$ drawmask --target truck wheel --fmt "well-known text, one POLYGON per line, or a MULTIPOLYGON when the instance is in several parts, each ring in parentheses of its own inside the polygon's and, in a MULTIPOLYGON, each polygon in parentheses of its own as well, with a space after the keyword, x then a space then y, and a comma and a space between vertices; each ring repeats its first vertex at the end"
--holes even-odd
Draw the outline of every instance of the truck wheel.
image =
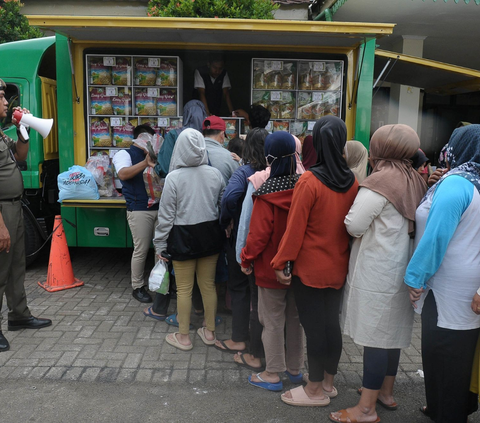
POLYGON ((39 252, 31 256, 29 255, 35 252, 41 247, 44 240, 39 232, 38 225, 36 221, 31 220, 36 218, 29 213, 24 211, 25 240, 26 267, 33 263, 38 256, 39 252))

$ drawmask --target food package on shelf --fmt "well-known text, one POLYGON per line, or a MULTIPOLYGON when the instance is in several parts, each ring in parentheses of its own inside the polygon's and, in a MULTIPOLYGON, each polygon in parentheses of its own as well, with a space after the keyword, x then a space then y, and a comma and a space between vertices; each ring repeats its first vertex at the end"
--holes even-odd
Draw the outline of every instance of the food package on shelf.
POLYGON ((158 98, 157 99, 157 112, 158 116, 175 116, 177 113, 177 91, 174 89, 162 89, 158 98))
POLYGON ((297 119, 306 119, 315 120, 319 119, 325 115, 325 106, 323 102, 314 102, 307 104, 298 108, 297 119))
POLYGON ((289 131, 289 127, 290 123, 289 121, 273 121, 273 132, 282 131, 290 132, 289 131))
POLYGON ((264 71, 264 61, 258 60, 254 60, 253 65, 253 87, 256 89, 263 89, 267 88, 267 80, 264 71))
POLYGON ((131 91, 128 87, 123 89, 119 89, 117 95, 111 98, 112 105, 114 114, 117 115, 132 115, 132 102, 131 91))
POLYGON ((228 141, 238 136, 237 126, 237 122, 239 122, 235 119, 223 119, 226 125, 225 137, 226 137, 228 141))
POLYGON ((157 76, 157 68, 148 66, 148 58, 136 59, 135 64, 135 85, 144 86, 154 86, 156 82, 157 76))
POLYGON ((175 87, 177 83, 177 61, 175 58, 165 59, 162 58, 160 62, 160 66, 157 71, 156 84, 158 86, 164 86, 175 87))
POLYGON ((91 85, 111 85, 112 81, 111 70, 111 66, 105 66, 103 61, 103 57, 91 57, 89 60, 89 79, 91 85))
POLYGON ((121 196, 115 188, 113 167, 112 166, 111 160, 107 152, 95 152, 87 161, 85 168, 91 172, 98 187, 98 192, 101 197, 116 197, 121 196))
POLYGON ((311 135, 312 131, 308 131, 308 122, 301 122, 297 121, 295 122, 291 122, 290 125, 290 133, 295 136, 303 143, 304 140, 307 135, 311 135))
POLYGON ((296 88, 296 70, 295 63, 293 62, 284 62, 282 73, 282 89, 291 90, 296 88))
POLYGON ((110 118, 99 119, 101 118, 91 118, 90 129, 91 138, 93 147, 112 147, 112 138, 110 130, 110 118))
POLYGON ((338 92, 331 92, 329 93, 325 93, 323 101, 324 109, 325 107, 324 113, 325 117, 327 115, 332 115, 339 116, 340 114, 340 93, 338 92))
POLYGON ((313 87, 313 83, 312 70, 309 62, 300 62, 299 65, 299 71, 298 69, 299 77, 298 75, 299 83, 299 89, 302 90, 311 90, 313 87))
POLYGON ((90 106, 92 115, 112 115, 113 113, 112 102, 111 97, 106 95, 106 89, 102 87, 91 87, 90 90, 90 106))
POLYGON ((163 128, 162 128, 158 126, 158 122, 156 118, 140 118, 140 124, 144 124, 149 126, 154 130, 156 134, 162 136, 163 134, 163 128))
POLYGON ((117 126, 113 127, 113 138, 114 146, 122 148, 126 148, 130 147, 133 143, 133 138, 134 126, 130 122, 126 122, 123 126, 117 126))
POLYGON ((136 115, 143 116, 155 116, 157 113, 157 101, 156 97, 149 96, 148 89, 146 88, 136 88, 135 91, 135 107, 136 115))
POLYGON ((270 103, 270 92, 268 91, 254 91, 253 94, 253 104, 255 105, 259 105, 267 109, 269 109, 270 103))
POLYGON ((117 57, 114 66, 112 66, 112 81, 113 85, 130 85, 131 81, 130 82, 131 76, 131 67, 130 58, 124 57, 117 57))
POLYGON ((174 129, 178 129, 182 128, 183 124, 183 120, 180 118, 170 118, 169 122, 169 126, 165 127, 164 130, 164 135, 166 135, 169 131, 174 129))
POLYGON ((267 88, 270 89, 278 89, 276 90, 282 89, 283 81, 283 77, 281 72, 279 71, 272 71, 266 74, 267 82, 267 88))

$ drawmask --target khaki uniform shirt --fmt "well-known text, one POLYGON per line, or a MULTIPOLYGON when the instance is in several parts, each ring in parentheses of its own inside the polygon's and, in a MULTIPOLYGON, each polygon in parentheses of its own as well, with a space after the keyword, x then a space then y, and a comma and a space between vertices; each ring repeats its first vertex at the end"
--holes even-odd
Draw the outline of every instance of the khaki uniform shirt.
POLYGON ((15 146, 16 144, 14 140, 7 136, 0 129, 0 200, 6 200, 18 197, 23 194, 23 180, 22 175, 12 155, 15 151, 15 146))

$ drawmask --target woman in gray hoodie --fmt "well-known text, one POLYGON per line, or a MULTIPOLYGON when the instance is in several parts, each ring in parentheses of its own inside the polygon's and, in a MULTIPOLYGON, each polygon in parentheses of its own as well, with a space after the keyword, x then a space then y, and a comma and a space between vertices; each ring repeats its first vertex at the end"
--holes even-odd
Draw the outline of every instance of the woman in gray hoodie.
POLYGON ((179 332, 170 334, 166 338, 167 343, 181 350, 191 350, 193 346, 189 334, 191 299, 195 273, 196 274, 204 305, 206 327, 199 328, 197 332, 206 345, 215 345, 215 318, 217 303, 215 284, 216 263, 222 246, 222 232, 219 222, 219 208, 225 185, 224 179, 219 171, 208 164, 208 158, 203 135, 195 129, 185 129, 178 137, 172 155, 170 170, 166 178, 158 212, 158 224, 156 228, 154 242, 156 253, 161 260, 168 261, 163 255, 171 258, 176 277, 179 332))

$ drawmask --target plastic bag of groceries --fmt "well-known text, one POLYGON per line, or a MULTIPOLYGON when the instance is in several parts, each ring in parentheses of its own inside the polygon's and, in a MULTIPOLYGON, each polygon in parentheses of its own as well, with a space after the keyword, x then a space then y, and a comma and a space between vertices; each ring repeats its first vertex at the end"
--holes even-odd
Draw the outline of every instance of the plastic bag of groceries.
POLYGON ((82 166, 74 165, 68 169, 68 171, 63 172, 58 175, 57 179, 59 190, 59 202, 69 199, 85 199, 98 200, 100 196, 98 190, 97 185, 93 176, 89 170, 82 166))
POLYGON ((115 188, 114 177, 111 160, 107 154, 100 153, 90 157, 85 165, 85 166, 92 174, 97 184, 100 197, 116 197, 121 196, 115 188))
POLYGON ((168 293, 169 287, 169 278, 168 265, 162 260, 158 260, 151 272, 149 278, 149 290, 153 292, 157 292, 164 295, 168 293))

